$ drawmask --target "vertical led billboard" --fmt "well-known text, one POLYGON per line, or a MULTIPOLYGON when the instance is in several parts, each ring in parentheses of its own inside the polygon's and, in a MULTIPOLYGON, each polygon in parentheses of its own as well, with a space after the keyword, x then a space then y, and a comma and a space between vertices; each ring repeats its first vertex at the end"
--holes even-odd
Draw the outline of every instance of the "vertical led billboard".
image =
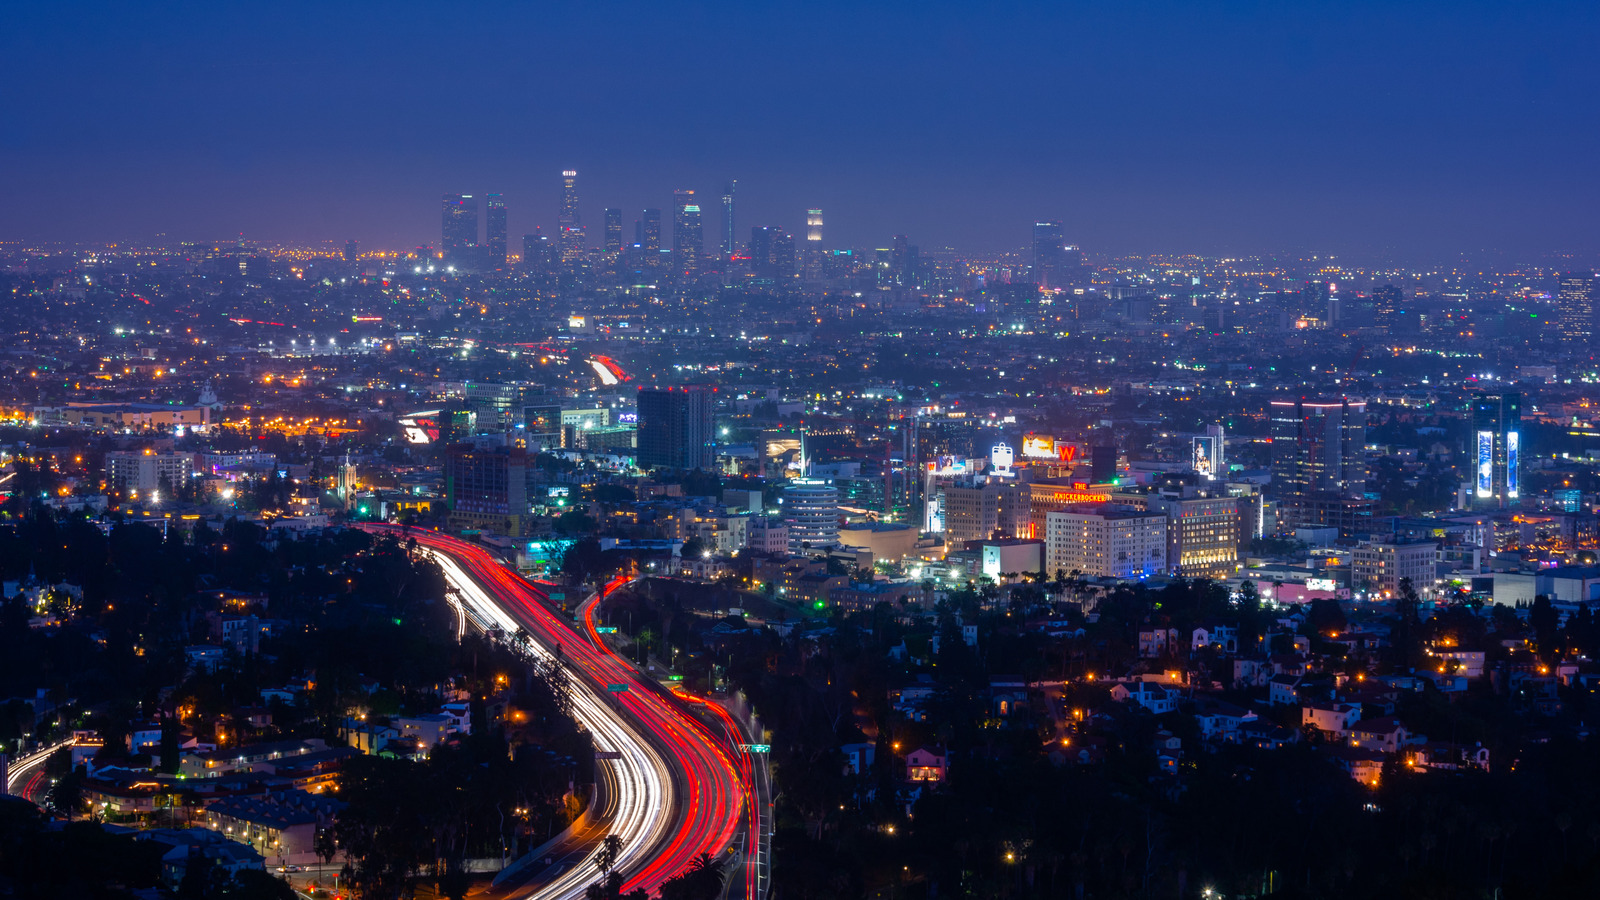
POLYGON ((1493 463, 1494 433, 1490 431, 1479 431, 1477 435, 1477 478, 1476 495, 1480 498, 1488 498, 1493 496, 1493 463))
POLYGON ((1506 488, 1508 500, 1514 500, 1519 498, 1518 458, 1519 454, 1519 432, 1511 431, 1506 433, 1506 488))

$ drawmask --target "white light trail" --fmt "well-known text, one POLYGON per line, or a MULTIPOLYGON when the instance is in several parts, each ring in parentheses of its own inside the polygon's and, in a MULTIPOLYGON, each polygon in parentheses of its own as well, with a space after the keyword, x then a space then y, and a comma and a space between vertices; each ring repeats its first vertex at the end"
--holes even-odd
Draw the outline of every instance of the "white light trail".
MULTIPOLYGON (((673 803, 671 773, 668 764, 629 722, 611 707, 609 695, 593 690, 585 679, 573 678, 572 707, 574 718, 593 735, 598 749, 615 751, 621 755, 614 764, 616 813, 611 832, 623 841, 616 870, 626 871, 660 840, 670 822, 673 803)), ((449 556, 421 546, 417 548, 437 563, 462 602, 479 622, 488 622, 513 636, 521 629, 521 623, 501 606, 449 556)), ((533 900, 574 900, 584 897, 587 887, 603 878, 596 861, 598 847, 581 862, 526 898, 533 900)), ((543 660, 554 658, 552 650, 534 641, 530 632, 528 646, 543 660)))

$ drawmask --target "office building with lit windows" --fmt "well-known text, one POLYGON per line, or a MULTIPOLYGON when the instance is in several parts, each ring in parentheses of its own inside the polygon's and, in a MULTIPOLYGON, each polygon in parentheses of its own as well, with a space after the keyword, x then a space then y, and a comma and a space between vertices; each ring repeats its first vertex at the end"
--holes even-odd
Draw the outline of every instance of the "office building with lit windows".
POLYGON ((1334 507, 1342 509, 1346 499, 1360 499, 1368 476, 1364 450, 1366 423, 1365 401, 1347 398, 1334 400, 1301 399, 1272 401, 1269 410, 1272 439, 1273 483, 1280 499, 1280 517, 1288 527, 1317 527, 1336 524, 1328 516, 1339 518, 1334 507))
POLYGON ((1560 276, 1557 291, 1557 326, 1563 348, 1569 352, 1583 354, 1592 352, 1596 331, 1597 317, 1595 275, 1589 272, 1572 272, 1560 276))
POLYGON ((469 443, 456 443, 447 448, 445 460, 444 492, 449 511, 449 526, 456 529, 478 529, 517 537, 524 533, 530 511, 527 498, 526 452, 518 447, 479 447, 469 443))
POLYGON ((839 546, 839 515, 838 492, 831 479, 799 478, 789 482, 783 490, 782 505, 783 520, 787 528, 790 554, 803 555, 811 551, 825 550, 839 546))
POLYGON ((1474 465, 1472 492, 1476 506, 1499 507, 1516 504, 1521 500, 1520 483, 1521 430, 1520 405, 1520 392, 1478 393, 1472 399, 1472 442, 1474 465))
POLYGON ((442 248, 446 265, 464 268, 476 263, 475 257, 478 249, 479 220, 479 208, 477 199, 471 194, 444 194, 442 204, 442 248))
POLYGON ((715 434, 714 430, 715 388, 709 385, 684 385, 641 389, 638 398, 637 465, 646 469, 656 467, 684 470, 700 469, 710 471, 715 465, 715 434))
POLYGON ((1045 571, 1050 573, 1075 571, 1089 577, 1141 578, 1159 574, 1166 569, 1168 552, 1167 519, 1166 514, 1119 505, 1095 504, 1046 513, 1045 546, 1045 571))
POLYGON ((680 275, 693 276, 698 272, 704 246, 701 210, 695 199, 695 191, 685 189, 676 191, 674 196, 673 247, 673 263, 675 271, 680 275))
POLYGON ((504 269, 507 263, 508 252, 507 213, 503 195, 498 193, 486 194, 485 257, 485 266, 492 270, 504 269))

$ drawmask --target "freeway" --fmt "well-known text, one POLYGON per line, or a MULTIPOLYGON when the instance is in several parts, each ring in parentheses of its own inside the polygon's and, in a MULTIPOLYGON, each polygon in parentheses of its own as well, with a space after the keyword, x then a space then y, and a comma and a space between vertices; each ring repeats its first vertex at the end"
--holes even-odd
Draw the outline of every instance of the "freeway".
MULTIPOLYGON (((573 715, 592 735, 598 750, 616 754, 607 783, 607 808, 611 816, 611 833, 623 840, 617 870, 625 875, 624 890, 644 889, 653 893, 663 882, 682 873, 701 852, 717 857, 728 847, 740 825, 746 799, 745 778, 724 744, 673 698, 597 644, 583 640, 567 621, 550 609, 544 590, 509 570, 479 545, 425 530, 372 525, 365 528, 417 540, 418 549, 433 559, 441 568, 463 610, 477 622, 502 629, 508 635, 527 634, 529 650, 541 658, 559 656, 573 676, 573 715)), ((588 885, 600 880, 595 849, 529 895, 544 900, 582 897, 588 885)))
POLYGON ((11 760, 8 767, 7 782, 3 792, 38 802, 42 797, 45 775, 44 764, 52 754, 64 748, 72 746, 74 742, 71 738, 46 746, 11 760))
MULTIPOLYGON (((739 880, 746 900, 757 900, 764 895, 761 889, 762 829, 760 793, 757 789, 755 764, 749 753, 740 751, 741 746, 749 746, 743 731, 723 706, 688 693, 674 693, 678 699, 705 709, 722 729, 730 749, 737 776, 746 798, 745 808, 747 820, 742 846, 738 848, 743 860, 743 871, 739 880)), ((587 600, 579 607, 579 617, 585 631, 594 646, 610 656, 616 656, 602 640, 594 620, 600 601, 626 581, 619 577, 587 600)))

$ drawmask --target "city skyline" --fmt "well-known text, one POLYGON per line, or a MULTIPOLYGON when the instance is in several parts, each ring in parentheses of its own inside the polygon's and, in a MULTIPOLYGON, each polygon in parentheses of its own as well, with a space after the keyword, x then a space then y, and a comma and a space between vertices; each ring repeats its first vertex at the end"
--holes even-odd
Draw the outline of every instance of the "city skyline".
POLYGON ((1585 49, 1600 28, 1600 12, 1579 4, 1549 4, 1496 15, 1464 15, 1448 4, 1412 3, 1399 8, 1190 11, 1174 4, 1145 11, 1056 8, 983 19, 936 6, 914 16, 869 8, 845 21, 770 11, 735 24, 711 12, 628 5, 614 14, 562 9, 533 24, 517 11, 431 17, 424 6, 398 10, 376 26, 332 10, 321 31, 214 10, 128 17, 111 7, 77 18, 21 9, 0 70, 22 89, 0 139, 0 164, 30 174, 0 189, 0 239, 11 241, 210 240, 226 234, 282 242, 358 239, 366 246, 413 247, 434 235, 427 199, 447 191, 503 191, 516 235, 551 221, 557 201, 551 172, 583 170, 592 209, 663 207, 671 190, 693 188, 709 213, 730 178, 741 181, 739 221, 800 230, 806 207, 828 209, 832 242, 869 247, 901 232, 927 245, 999 249, 1025 245, 1031 221, 1059 219, 1072 242, 1113 252, 1392 251, 1404 256, 1478 251, 1594 253, 1588 220, 1600 190, 1585 156, 1599 126, 1581 114, 1600 88, 1585 49), (159 60, 178 59, 205 76, 178 92, 159 60), (440 48, 477 42, 487 51, 459 62, 440 48), (796 77, 741 79, 742 69, 776 67, 796 77), (535 91, 559 69, 571 92, 535 91), (326 35, 352 33, 333 53, 326 35))

